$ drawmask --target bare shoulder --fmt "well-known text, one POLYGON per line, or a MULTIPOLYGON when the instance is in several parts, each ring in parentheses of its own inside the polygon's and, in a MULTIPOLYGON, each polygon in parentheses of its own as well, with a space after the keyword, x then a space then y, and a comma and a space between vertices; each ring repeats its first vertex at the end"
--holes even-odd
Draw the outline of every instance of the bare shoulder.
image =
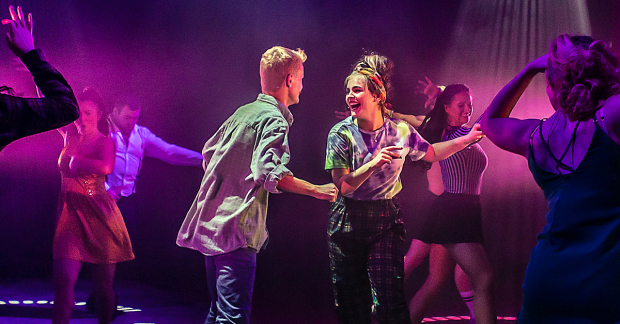
POLYGON ((608 98, 605 102, 602 108, 597 111, 597 116, 603 129, 607 132, 612 139, 618 143, 620 143, 620 95, 615 95, 608 98))
POLYGON ((603 109, 602 113, 605 118, 609 118, 611 120, 620 120, 620 94, 609 97, 607 100, 606 100, 602 108, 603 109))

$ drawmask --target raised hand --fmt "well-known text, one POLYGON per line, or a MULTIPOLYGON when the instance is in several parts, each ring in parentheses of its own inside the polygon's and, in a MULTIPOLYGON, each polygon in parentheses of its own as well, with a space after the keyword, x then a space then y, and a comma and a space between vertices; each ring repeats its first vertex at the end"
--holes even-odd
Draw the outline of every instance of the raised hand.
POLYGON ((436 97, 442 92, 442 88, 434 83, 427 77, 425 77, 425 81, 418 81, 418 85, 415 92, 423 94, 428 97, 425 103, 425 108, 430 109, 434 104, 436 97))
POLYGON ((9 11, 12 19, 2 19, 2 24, 8 26, 8 31, 5 35, 8 46, 15 55, 20 56, 34 49, 34 43, 32 33, 33 25, 31 12, 28 14, 27 21, 20 6, 17 7, 17 13, 12 6, 9 6, 9 11))
POLYGON ((415 92, 418 93, 423 94, 429 97, 431 97, 437 94, 437 92, 441 91, 441 88, 435 84, 427 77, 425 77, 425 80, 422 80, 418 81, 418 85, 416 88, 415 92))

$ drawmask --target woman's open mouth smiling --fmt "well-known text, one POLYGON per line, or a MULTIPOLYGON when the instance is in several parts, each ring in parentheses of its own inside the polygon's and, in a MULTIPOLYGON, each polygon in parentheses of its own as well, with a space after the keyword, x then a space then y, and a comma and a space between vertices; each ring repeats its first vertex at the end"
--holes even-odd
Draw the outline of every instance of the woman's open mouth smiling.
POLYGON ((359 110, 360 105, 361 107, 360 103, 355 102, 351 102, 348 104, 350 109, 352 113, 354 113, 359 110))

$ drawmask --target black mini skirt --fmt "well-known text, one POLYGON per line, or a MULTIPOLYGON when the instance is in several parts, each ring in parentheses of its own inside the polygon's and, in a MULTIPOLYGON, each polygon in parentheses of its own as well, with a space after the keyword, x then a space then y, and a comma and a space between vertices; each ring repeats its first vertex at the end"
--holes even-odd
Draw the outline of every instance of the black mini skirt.
POLYGON ((412 238, 419 240, 425 243, 446 244, 453 243, 483 243, 481 203, 480 205, 480 195, 464 194, 458 194, 443 192, 435 201, 426 215, 421 215, 422 219, 418 222, 416 228, 412 228, 412 238))

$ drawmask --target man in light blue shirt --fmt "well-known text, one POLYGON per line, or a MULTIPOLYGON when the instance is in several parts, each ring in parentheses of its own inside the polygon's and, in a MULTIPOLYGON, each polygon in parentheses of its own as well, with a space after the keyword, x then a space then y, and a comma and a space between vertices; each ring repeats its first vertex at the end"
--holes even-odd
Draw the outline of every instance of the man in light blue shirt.
POLYGON ((202 151, 205 162, 205 172, 200 189, 180 229, 177 240, 179 246, 197 250, 206 256, 207 282, 212 301, 206 323, 249 323, 256 264, 256 255, 267 240, 266 219, 268 194, 285 191, 312 196, 318 199, 334 201, 338 192, 334 184, 315 185, 294 177, 291 171, 286 168, 289 158, 288 133, 293 117, 288 107, 299 102, 299 95, 303 87, 305 53, 299 49, 295 51, 277 46, 266 51, 262 56, 260 67, 262 92, 255 101, 239 108, 206 143, 202 151))

